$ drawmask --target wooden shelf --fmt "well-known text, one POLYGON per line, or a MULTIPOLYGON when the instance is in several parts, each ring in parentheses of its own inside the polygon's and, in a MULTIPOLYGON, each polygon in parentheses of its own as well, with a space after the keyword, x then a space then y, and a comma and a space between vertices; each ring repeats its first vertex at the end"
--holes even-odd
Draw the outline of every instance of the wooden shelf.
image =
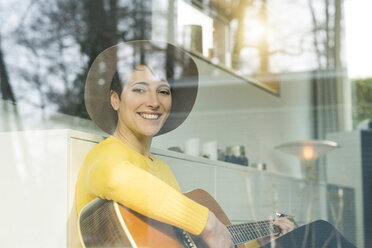
POLYGON ((184 48, 186 50, 191 54, 196 57, 221 70, 226 72, 255 86, 267 92, 276 96, 280 96, 280 91, 279 82, 277 79, 277 75, 275 74, 271 74, 261 75, 257 77, 249 76, 250 75, 245 75, 240 72, 221 63, 213 61, 214 60, 207 57, 206 57, 201 53, 197 51, 189 50, 188 50, 184 48), (258 79, 261 78, 261 80, 258 79))

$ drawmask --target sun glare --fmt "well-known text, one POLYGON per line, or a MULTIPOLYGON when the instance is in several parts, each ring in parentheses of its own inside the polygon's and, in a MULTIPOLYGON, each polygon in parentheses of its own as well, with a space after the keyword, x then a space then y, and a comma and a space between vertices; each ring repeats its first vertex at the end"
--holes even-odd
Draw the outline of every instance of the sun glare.
POLYGON ((372 0, 345 0, 345 28, 346 44, 347 62, 349 78, 361 78, 372 77, 372 34, 370 31, 370 25, 372 22, 372 16, 370 13, 372 9, 372 0))
POLYGON ((249 19, 249 24, 245 30, 245 36, 248 43, 250 42, 255 43, 261 41, 261 40, 265 34, 267 28, 260 20, 256 19, 251 19, 250 21, 249 19))

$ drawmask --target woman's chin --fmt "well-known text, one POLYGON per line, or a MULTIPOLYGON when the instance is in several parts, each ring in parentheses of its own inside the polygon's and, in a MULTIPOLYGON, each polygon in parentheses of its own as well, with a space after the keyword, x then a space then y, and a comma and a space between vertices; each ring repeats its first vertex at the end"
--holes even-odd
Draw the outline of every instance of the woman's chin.
POLYGON ((156 135, 160 130, 161 129, 147 129, 149 130, 144 130, 142 133, 142 135, 148 137, 152 137, 156 135))

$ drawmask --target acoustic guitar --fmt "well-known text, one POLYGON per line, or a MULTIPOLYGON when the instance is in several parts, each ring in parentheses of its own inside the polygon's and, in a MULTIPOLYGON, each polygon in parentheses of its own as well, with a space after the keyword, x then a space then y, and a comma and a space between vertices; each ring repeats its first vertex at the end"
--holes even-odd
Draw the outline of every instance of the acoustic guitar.
MULTIPOLYGON (((82 209, 78 220, 80 240, 84 247, 130 247, 135 248, 139 247, 160 248, 207 248, 207 246, 201 237, 192 235, 180 229, 144 216, 122 205, 115 202, 96 198, 82 209)), ((238 247, 245 247, 242 243, 272 235, 277 235, 281 230, 277 227, 272 225, 272 221, 265 221, 237 224, 231 224, 225 213, 212 196, 204 190, 197 189, 184 194, 188 197, 211 210, 222 223, 226 225, 234 243, 238 247)))

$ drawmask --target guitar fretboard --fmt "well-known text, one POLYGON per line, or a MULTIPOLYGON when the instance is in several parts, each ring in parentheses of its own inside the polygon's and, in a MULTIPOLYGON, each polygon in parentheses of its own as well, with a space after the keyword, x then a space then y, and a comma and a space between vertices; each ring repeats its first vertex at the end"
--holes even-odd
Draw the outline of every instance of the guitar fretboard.
POLYGON ((279 232, 279 228, 275 226, 273 226, 272 221, 261 221, 257 222, 247 223, 228 225, 227 228, 231 234, 232 238, 233 241, 235 245, 247 242, 251 240, 278 234, 279 232))

